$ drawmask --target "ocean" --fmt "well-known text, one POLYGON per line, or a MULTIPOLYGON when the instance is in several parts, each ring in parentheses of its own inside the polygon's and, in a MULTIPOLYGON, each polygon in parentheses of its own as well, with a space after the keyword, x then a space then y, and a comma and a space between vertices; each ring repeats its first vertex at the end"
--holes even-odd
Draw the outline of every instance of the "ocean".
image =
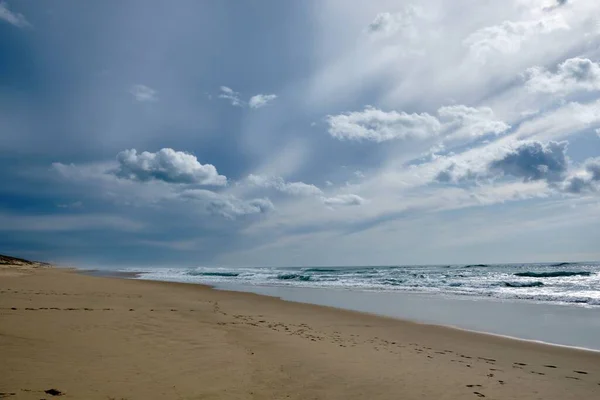
POLYGON ((251 292, 290 301, 316 304, 404 319, 422 323, 442 325, 515 338, 600 351, 600 263, 591 262, 573 263, 561 263, 419 266, 312 267, 285 268, 281 267, 251 267, 229 268, 206 267, 186 268, 134 268, 125 272, 135 272, 138 279, 194 283, 210 285, 218 289, 251 292))
POLYGON ((493 264, 426 266, 304 267, 250 267, 228 268, 205 267, 187 268, 161 268, 135 269, 142 279, 206 284, 217 286, 225 284, 265 287, 325 288, 358 291, 401 292, 412 292, 458 296, 467 296, 483 298, 508 299, 556 304, 567 304, 588 307, 600 307, 600 263, 560 263, 520 264, 493 264))

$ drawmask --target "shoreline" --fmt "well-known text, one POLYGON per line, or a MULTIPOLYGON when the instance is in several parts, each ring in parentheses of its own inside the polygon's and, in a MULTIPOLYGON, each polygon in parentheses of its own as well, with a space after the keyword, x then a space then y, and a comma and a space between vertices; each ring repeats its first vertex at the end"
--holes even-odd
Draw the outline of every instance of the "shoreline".
MULTIPOLYGON (((225 285, 201 283, 165 281, 154 279, 143 279, 143 273, 117 273, 113 276, 109 274, 103 276, 111 276, 118 279, 128 279, 152 282, 166 282, 190 285, 198 285, 216 290, 237 293, 250 293, 289 302, 327 307, 331 307, 335 309, 349 311, 386 318, 390 318, 405 322, 448 328, 473 333, 492 336, 512 340, 584 351, 600 353, 600 342, 597 348, 571 344, 560 343, 539 339, 522 337, 480 329, 469 328, 450 322, 425 321, 414 318, 388 314, 375 310, 366 311, 342 305, 334 305, 303 299, 297 300, 283 297, 279 295, 266 293, 259 289, 271 289, 276 288, 283 291, 290 289, 283 286, 253 286, 240 284, 236 285, 225 285)), ((574 311, 582 309, 596 310, 600 314, 600 309, 593 307, 584 307, 568 304, 553 304, 549 303, 510 299, 506 301, 492 298, 471 296, 462 297, 457 295, 439 296, 435 294, 424 292, 390 292, 385 293, 403 296, 421 296, 431 298, 437 298, 440 302, 452 298, 461 301, 487 302, 497 304, 513 304, 517 307, 531 305, 563 308, 567 311, 574 311)), ((320 291, 325 292, 329 291, 351 293, 359 296, 362 291, 348 289, 306 288, 310 291, 320 291)), ((368 293, 381 293, 375 292, 364 291, 368 293)))
POLYGON ((485 397, 511 399, 568 399, 591 398, 600 391, 600 356, 597 352, 518 340, 445 326, 434 325, 325 306, 293 302, 258 294, 220 290, 205 285, 120 278, 94 277, 70 270, 44 269, 17 276, 0 275, 0 337, 6 362, 0 368, 0 375, 7 377, 0 384, 0 392, 17 394, 14 399, 40 399, 39 391, 54 387, 73 398, 153 398, 288 398, 379 399, 396 398, 400 392, 407 399, 436 398, 457 399, 485 397))
MULTIPOLYGON (((330 306, 313 303, 290 300, 275 296, 266 295, 249 291, 241 291, 229 289, 221 289, 214 285, 179 282, 178 283, 189 285, 198 285, 206 287, 210 289, 234 293, 251 293, 260 296, 274 298, 284 302, 288 302, 302 304, 310 304, 319 307, 327 307, 342 311, 348 311, 380 318, 389 318, 406 323, 421 325, 427 327, 436 327, 449 329, 481 335, 487 335, 498 338, 535 344, 545 346, 557 347, 579 351, 596 353, 600 354, 600 349, 596 349, 577 346, 566 345, 538 340, 521 338, 514 336, 464 328, 455 325, 430 323, 409 319, 399 317, 389 316, 375 312, 360 311, 342 307, 330 306)), ((132 279, 151 282, 169 282, 167 281, 146 280, 139 278, 123 278, 126 279, 132 279)), ((323 288, 315 288, 315 290, 331 290, 323 288)), ((568 307, 568 305, 560 304, 559 306, 563 306, 568 307)), ((430 293, 421 293, 428 295, 430 293)), ((116 277, 114 279, 122 279, 116 277)))

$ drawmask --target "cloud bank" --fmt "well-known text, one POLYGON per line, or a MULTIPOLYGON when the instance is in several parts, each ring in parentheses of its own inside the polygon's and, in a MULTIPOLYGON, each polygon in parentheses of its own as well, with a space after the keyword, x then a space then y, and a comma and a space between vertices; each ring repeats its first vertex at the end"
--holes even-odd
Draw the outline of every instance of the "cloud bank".
POLYGON ((487 134, 497 134, 509 129, 509 125, 496 119, 492 110, 487 107, 474 108, 462 105, 440 107, 436 116, 425 113, 410 113, 394 111, 385 111, 369 106, 362 111, 349 112, 325 117, 329 127, 328 132, 333 137, 340 140, 371 141, 379 143, 394 140, 424 140, 442 136, 450 139, 478 137, 487 134))

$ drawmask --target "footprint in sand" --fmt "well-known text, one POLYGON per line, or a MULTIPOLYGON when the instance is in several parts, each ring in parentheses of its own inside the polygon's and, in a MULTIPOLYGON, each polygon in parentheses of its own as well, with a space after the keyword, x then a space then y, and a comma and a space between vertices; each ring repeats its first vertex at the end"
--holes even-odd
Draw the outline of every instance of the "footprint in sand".
POLYGON ((528 364, 516 362, 514 363, 513 364, 521 366, 525 366, 528 364))
POLYGON ((485 395, 479 392, 473 392, 474 394, 481 398, 487 397, 485 395))
POLYGON ((588 373, 584 371, 574 370, 573 372, 577 373, 578 374, 582 374, 587 375, 588 373))
POLYGON ((549 368, 556 369, 557 367, 553 365, 544 365, 544 367, 549 368))
POLYGON ((567 379, 577 380, 580 380, 580 378, 569 376, 564 377, 567 379))
POLYGON ((465 386, 471 388, 476 387, 482 387, 482 385, 476 384, 470 384, 468 385, 465 386))

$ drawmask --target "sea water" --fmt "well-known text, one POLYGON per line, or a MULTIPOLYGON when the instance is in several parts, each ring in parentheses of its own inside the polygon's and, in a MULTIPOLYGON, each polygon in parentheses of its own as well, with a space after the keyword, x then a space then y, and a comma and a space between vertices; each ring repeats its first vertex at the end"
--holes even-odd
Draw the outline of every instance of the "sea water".
POLYGON ((267 267, 217 268, 212 267, 136 269, 139 279, 208 284, 220 289, 252 292, 281 298, 285 300, 324 305, 429 323, 555 344, 600 350, 600 263, 548 263, 544 264, 506 264, 484 265, 332 267, 301 267, 295 268, 267 267))
POLYGON ((431 293, 504 299, 511 299, 551 303, 570 304, 588 307, 600 306, 600 263, 554 263, 550 264, 520 264, 417 266, 313 267, 286 268, 282 267, 251 267, 229 268, 202 267, 190 268, 159 268, 137 269, 143 279, 198 283, 213 285, 228 284, 259 286, 322 288, 368 291, 407 292, 431 293))

